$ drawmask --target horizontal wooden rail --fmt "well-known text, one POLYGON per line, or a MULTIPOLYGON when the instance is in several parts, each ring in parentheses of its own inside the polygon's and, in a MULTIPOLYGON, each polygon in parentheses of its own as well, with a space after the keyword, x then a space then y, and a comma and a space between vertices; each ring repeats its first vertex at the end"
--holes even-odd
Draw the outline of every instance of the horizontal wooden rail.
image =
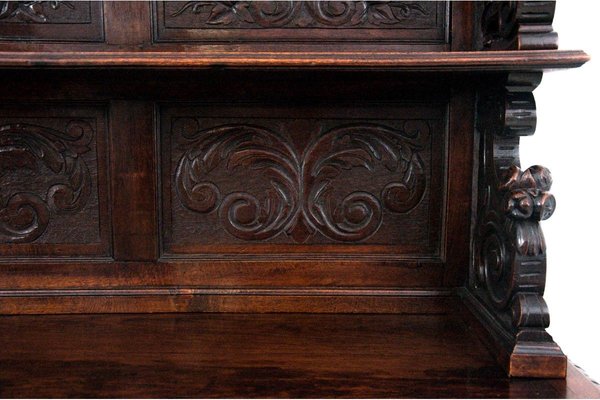
POLYGON ((141 52, 0 52, 0 68, 175 68, 280 68, 303 69, 318 68, 387 69, 429 71, 497 71, 520 70, 542 70, 579 67, 589 60, 589 56, 583 51, 571 51, 541 50, 535 51, 450 52, 335 52, 216 52, 212 51, 176 52, 147 51, 141 52))

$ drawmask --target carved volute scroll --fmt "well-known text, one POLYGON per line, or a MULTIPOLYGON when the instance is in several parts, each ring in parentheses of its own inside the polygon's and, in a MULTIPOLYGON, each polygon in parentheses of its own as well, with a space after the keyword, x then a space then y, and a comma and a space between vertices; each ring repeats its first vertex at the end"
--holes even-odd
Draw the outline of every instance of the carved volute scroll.
MULTIPOLYGON (((194 143, 180 159, 175 176, 175 185, 178 198, 187 209, 200 213, 218 212, 220 223, 229 234, 241 240, 266 240, 285 233, 296 242, 303 243, 316 232, 334 241, 355 242, 369 238, 380 228, 384 209, 394 213, 406 213, 416 207, 424 195, 426 184, 424 165, 419 152, 430 137, 428 121, 405 121, 403 130, 396 130, 381 124, 348 124, 331 129, 309 144, 304 152, 300 153, 285 135, 257 125, 233 124, 202 130, 194 129, 188 137, 194 143), (382 165, 397 178, 381 189, 380 193, 361 190, 355 190, 343 197, 339 197, 339 184, 335 181, 346 172, 355 168, 372 171, 377 163, 382 165), (245 190, 223 193, 210 173, 219 168, 225 168, 229 171, 244 169, 260 174, 270 183, 266 193, 252 194, 245 190)), ((191 118, 176 120, 176 126, 196 126, 198 121, 191 118)))
POLYGON ((562 353, 545 330, 549 324, 548 309, 543 298, 546 272, 546 245, 539 222, 552 216, 556 203, 554 197, 549 192, 553 181, 548 169, 537 165, 524 170, 520 168, 519 151, 519 137, 534 134, 536 123, 535 103, 532 92, 541 80, 541 73, 511 73, 501 87, 489 88, 481 93, 478 104, 478 130, 481 135, 481 148, 479 174, 478 218, 474 233, 473 266, 471 273, 471 289, 512 338, 513 353, 523 346, 534 344, 539 356, 563 358, 562 353))
POLYGON ((555 1, 486 1, 479 6, 483 7, 479 29, 481 33, 478 47, 484 50, 525 50, 558 49, 558 34, 553 30, 552 25, 555 9, 555 1))
POLYGON ((63 131, 26 123, 13 123, 0 125, 0 182, 7 185, 0 192, 0 243, 20 243, 33 242, 45 232, 53 214, 76 213, 85 206, 91 191, 91 177, 88 167, 80 155, 90 151, 90 145, 94 132, 89 122, 82 120, 74 120, 69 122, 63 131), (42 166, 62 179, 56 180, 49 178, 46 193, 36 193, 29 191, 10 192, 8 182, 15 179, 14 172, 26 170, 39 175, 42 171, 42 166))

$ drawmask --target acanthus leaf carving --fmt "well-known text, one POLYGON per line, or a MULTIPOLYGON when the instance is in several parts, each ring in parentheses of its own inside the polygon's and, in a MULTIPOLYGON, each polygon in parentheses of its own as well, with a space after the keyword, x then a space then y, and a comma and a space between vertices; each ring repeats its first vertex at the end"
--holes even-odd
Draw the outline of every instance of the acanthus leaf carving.
POLYGON ((204 17, 203 23, 210 26, 228 26, 241 23, 267 28, 300 27, 354 27, 364 25, 376 26, 387 25, 402 25, 412 18, 429 16, 431 11, 426 2, 409 1, 292 1, 222 1, 218 2, 208 1, 187 1, 170 15, 176 17, 185 13, 189 13, 204 17))
POLYGON ((25 243, 34 241, 44 233, 50 220, 52 213, 72 213, 82 209, 86 203, 91 191, 91 177, 86 164, 79 156, 90 150, 89 145, 93 135, 93 127, 86 121, 75 120, 68 123, 64 131, 59 131, 41 126, 24 123, 7 124, 0 127, 0 181, 9 171, 28 170, 34 173, 40 173, 40 163, 54 174, 64 176, 66 182, 52 184, 44 194, 21 192, 4 194, 0 191, 0 241, 14 243, 25 243))
POLYGON ((63 6, 70 9, 74 9, 76 7, 70 1, 52 0, 37 0, 33 1, 0 1, 0 20, 7 19, 5 20, 14 19, 30 23, 47 23, 49 20, 43 9, 44 5, 48 5, 51 9, 56 10, 63 6))
POLYGON ((361 241, 373 235, 381 226, 383 207, 394 213, 408 213, 420 203, 426 188, 425 170, 419 152, 430 136, 427 121, 406 121, 403 131, 376 124, 349 124, 330 129, 311 142, 303 153, 299 153, 285 136, 265 128, 252 125, 224 125, 184 136, 194 142, 180 159, 175 176, 175 185, 178 198, 185 207, 199 213, 217 212, 224 229, 232 235, 243 240, 266 240, 283 233, 288 234, 294 241, 302 243, 317 232, 334 241, 361 241), (372 171, 375 164, 383 165, 390 173, 398 174, 399 180, 389 183, 378 193, 355 190, 336 200, 333 194, 334 182, 347 171, 357 168, 372 171), (269 188, 258 196, 244 191, 235 191, 224 194, 211 179, 210 172, 222 164, 230 171, 243 168, 252 173, 258 174, 269 182, 269 188))

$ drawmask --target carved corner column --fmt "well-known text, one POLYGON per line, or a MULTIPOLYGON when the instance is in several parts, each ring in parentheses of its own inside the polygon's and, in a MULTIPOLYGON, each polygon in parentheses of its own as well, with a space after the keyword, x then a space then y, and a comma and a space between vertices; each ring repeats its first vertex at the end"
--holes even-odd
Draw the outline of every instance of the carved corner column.
POLYGON ((510 73, 495 87, 483 89, 478 100, 477 128, 481 143, 479 158, 477 219, 473 235, 473 260, 470 274, 469 291, 476 313, 490 329, 502 361, 510 376, 545 377, 564 377, 566 373, 566 357, 545 330, 549 325, 548 308, 543 298, 546 274, 546 245, 539 222, 552 216, 556 203, 554 197, 549 193, 552 183, 550 170, 538 165, 521 170, 519 155, 519 141, 521 136, 533 135, 536 125, 536 109, 532 92, 541 80, 542 73, 510 73))

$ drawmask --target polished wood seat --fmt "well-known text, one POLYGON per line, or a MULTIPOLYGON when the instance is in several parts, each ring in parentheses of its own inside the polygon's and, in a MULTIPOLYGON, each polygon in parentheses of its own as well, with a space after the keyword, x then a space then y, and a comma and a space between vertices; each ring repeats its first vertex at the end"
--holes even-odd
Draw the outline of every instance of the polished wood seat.
POLYGON ((0 397, 228 397, 287 397, 318 398, 327 397, 490 398, 499 397, 522 398, 548 398, 599 397, 600 389, 570 364, 566 380, 528 379, 509 379, 467 321, 455 314, 410 315, 326 314, 235 314, 170 314, 11 316, 0 317, 0 397))

